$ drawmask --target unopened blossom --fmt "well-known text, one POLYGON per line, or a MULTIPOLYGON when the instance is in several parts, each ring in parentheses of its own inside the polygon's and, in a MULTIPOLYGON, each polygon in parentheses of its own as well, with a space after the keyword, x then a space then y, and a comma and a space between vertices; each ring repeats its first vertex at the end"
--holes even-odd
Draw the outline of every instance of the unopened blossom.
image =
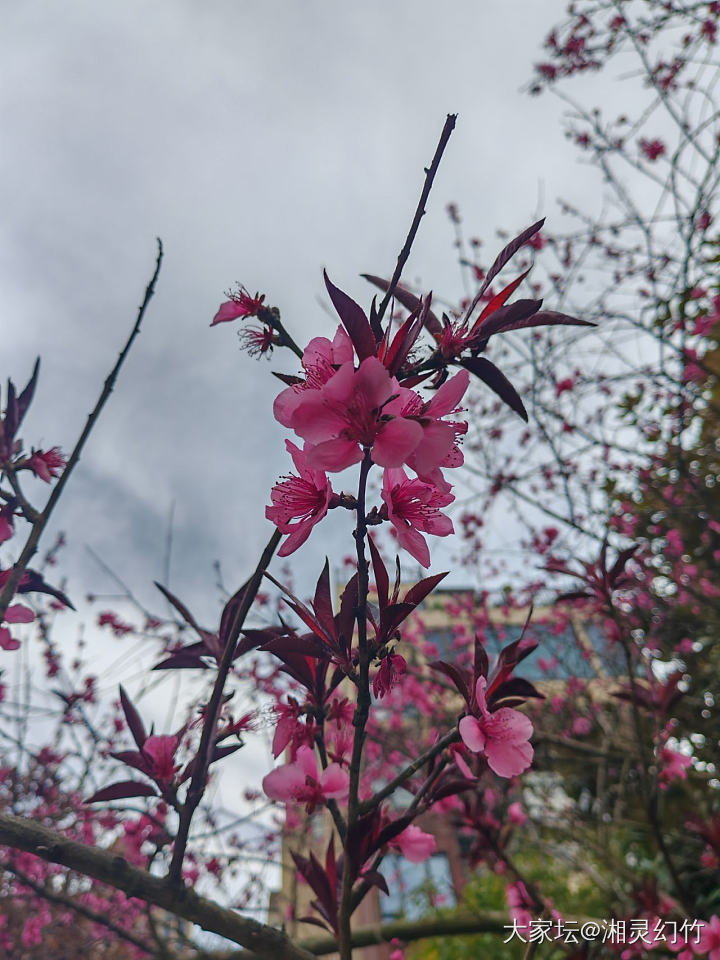
POLYGON ((324 518, 328 510, 333 490, 324 471, 310 467, 306 454, 290 441, 286 441, 286 448, 291 455, 298 475, 289 475, 277 483, 272 489, 271 494, 272 506, 267 506, 265 512, 267 518, 273 522, 281 533, 289 534, 278 552, 278 556, 287 556, 296 550, 307 540, 314 525, 324 518))
POLYGON ((243 288, 235 295, 231 295, 231 299, 221 304, 212 321, 210 326, 240 318, 256 316, 258 311, 262 306, 265 297, 257 294, 253 297, 243 288))
POLYGON ((485 756, 490 767, 498 776, 511 777, 520 774, 531 765, 533 754, 532 745, 528 742, 533 732, 532 723, 528 717, 513 708, 501 707, 493 712, 488 711, 485 693, 487 682, 486 678, 478 677, 475 694, 479 716, 464 716, 459 723, 459 732, 464 743, 471 751, 485 756))
POLYGON ((388 517, 397 534, 399 544, 424 566, 428 567, 430 563, 430 553, 422 532, 438 536, 446 536, 454 532, 453 524, 450 518, 440 512, 440 508, 449 505, 455 498, 452 494, 441 491, 431 484, 419 479, 409 479, 401 468, 388 468, 384 471, 382 497, 387 507, 388 517))
POLYGON ((649 161, 654 161, 666 153, 666 146, 662 141, 656 138, 651 140, 644 138, 640 138, 639 143, 640 150, 649 161))
MULTIPOLYGON (((12 604, 7 608, 4 618, 4 622, 9 624, 22 623, 28 623, 33 621, 35 616, 34 612, 30 609, 21 604, 12 604)), ((20 645, 19 641, 11 635, 10 631, 7 627, 0 624, 0 648, 10 652, 18 649, 20 645)))
POLYGON ((376 698, 380 699, 386 695, 399 681, 406 671, 407 665, 405 658, 398 654, 389 654, 382 659, 381 665, 374 677, 373 682, 373 693, 376 698))
POLYGON ((175 763, 175 756, 181 739, 175 735, 149 735, 141 748, 147 763, 147 774, 159 783, 171 783, 180 766, 175 763))
POLYGON ((65 464, 66 460, 59 447, 54 447, 47 451, 34 451, 28 461, 28 466, 35 474, 39 478, 47 483, 53 478, 59 476, 65 464))
POLYGON ((323 804, 329 799, 346 800, 349 792, 349 775, 335 762, 320 773, 314 751, 309 747, 304 745, 298 748, 295 761, 276 768, 263 779, 263 790, 270 799, 287 803, 292 801, 305 804, 307 812, 311 813, 317 806, 323 804))
POLYGON ((436 838, 431 834, 425 832, 417 826, 411 824, 395 837, 391 842, 391 846, 395 847, 400 850, 404 857, 412 863, 424 862, 435 852, 437 847, 436 838))
POLYGON ((372 461, 382 466, 401 466, 419 445, 423 437, 423 430, 419 423, 399 415, 392 415, 386 408, 400 390, 397 381, 376 357, 367 357, 356 371, 352 362, 346 362, 318 389, 311 389, 293 393, 289 398, 285 390, 275 404, 275 417, 305 440, 308 463, 315 468, 334 472, 343 470, 363 459, 365 449, 371 448, 372 461))
POLYGON ((508 820, 512 825, 521 826, 526 822, 528 818, 521 803, 516 801, 509 805, 507 813, 508 820))

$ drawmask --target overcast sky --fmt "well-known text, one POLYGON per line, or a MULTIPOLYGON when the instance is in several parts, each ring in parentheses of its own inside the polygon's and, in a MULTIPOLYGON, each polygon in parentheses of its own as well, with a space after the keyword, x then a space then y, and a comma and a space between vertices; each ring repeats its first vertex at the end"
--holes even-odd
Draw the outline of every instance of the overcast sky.
MULTIPOLYGON (((271 484, 288 469, 283 430, 272 420, 272 399, 279 389, 267 366, 240 353, 234 324, 208 329, 224 290, 237 281, 266 294, 300 342, 334 327, 322 307, 322 269, 366 306, 371 296, 360 272, 391 273, 447 112, 459 114, 405 277, 452 299, 462 295, 446 204, 459 202, 469 230, 494 250, 496 227, 518 230, 555 208, 555 197, 581 195, 585 180, 560 126, 561 105, 551 97, 531 98, 523 91, 545 34, 563 11, 560 0, 459 0, 443 5, 427 0, 351 3, 261 0, 127 0, 44 2, 3 3, 0 37, 0 186, 3 215, 0 225, 1 373, 23 386, 38 352, 43 359, 38 391, 22 433, 29 445, 71 448, 131 325, 154 263, 156 235, 165 243, 165 262, 143 331, 56 515, 54 529, 66 529, 69 540, 63 563, 72 599, 116 589, 85 549, 91 547, 149 604, 162 611, 152 581, 162 577, 168 513, 175 504, 170 585, 210 627, 218 607, 211 562, 220 559, 228 586, 234 589, 250 571, 271 530, 263 515, 271 484)), ((307 582, 329 551, 349 552, 335 532, 350 530, 346 518, 332 517, 298 554, 307 582)), ((107 639, 101 663, 122 655, 122 644, 107 639)), ((292 372, 294 358, 280 354, 273 367, 292 372)), ((104 673, 109 689, 118 678, 104 673)))

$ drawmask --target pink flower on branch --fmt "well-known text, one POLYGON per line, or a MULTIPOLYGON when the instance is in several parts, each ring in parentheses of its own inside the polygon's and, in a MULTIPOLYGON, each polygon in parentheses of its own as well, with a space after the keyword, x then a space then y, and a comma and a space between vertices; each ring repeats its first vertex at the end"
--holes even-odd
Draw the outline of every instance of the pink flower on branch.
POLYGON ((37 477, 47 483, 53 478, 59 476, 66 462, 66 460, 59 447, 54 447, 47 451, 34 451, 28 461, 28 468, 33 471, 37 477))
MULTIPOLYGON (((19 623, 28 623, 33 621, 35 617, 34 611, 20 604, 13 604, 7 608, 5 613, 4 622, 12 624, 19 623)), ((10 652, 18 649, 20 645, 19 641, 11 635, 10 631, 7 627, 0 625, 0 648, 10 652)))
POLYGON ((476 681, 475 698, 479 717, 469 715, 462 718, 459 723, 459 731, 465 745, 473 752, 483 754, 486 758, 490 767, 498 776, 510 777, 520 774, 531 765, 534 750, 529 742, 533 732, 532 723, 528 717, 516 710, 508 707, 501 707, 492 713, 487 709, 486 694, 487 680, 482 676, 476 681))
POLYGON ((398 654, 388 654, 383 660, 373 680, 373 694, 378 699, 384 698, 400 680, 405 673, 407 668, 407 664, 405 658, 398 654))
POLYGON ((312 813, 317 806, 323 804, 329 799, 346 800, 349 792, 349 776, 337 763, 331 763, 323 772, 318 772, 318 766, 314 751, 309 746, 303 745, 298 748, 295 761, 278 767, 263 779, 263 789, 269 798, 275 801, 304 803, 308 813, 312 813))
POLYGON ((253 298, 244 287, 241 287, 237 294, 231 294, 229 300, 221 304, 210 325, 214 326, 220 323, 231 321, 235 319, 256 316, 263 303, 265 297, 256 293, 253 298))
POLYGON ((311 468, 305 454, 290 441, 286 441, 286 447, 298 472, 298 476, 290 475, 276 484, 271 491, 272 506, 265 507, 266 518, 274 523, 280 532, 289 535, 278 552, 281 557, 287 556, 300 547, 308 538, 312 529, 327 513, 334 492, 324 471, 311 468))
POLYGON ((400 391, 397 381, 389 375, 382 363, 376 357, 367 357, 356 371, 352 362, 345 362, 320 388, 293 392, 290 397, 285 390, 276 401, 275 414, 283 425, 288 426, 307 442, 306 452, 310 466, 334 472, 342 470, 362 460, 364 448, 372 448, 372 461, 382 466, 400 466, 418 446, 424 434, 419 423, 400 416, 393 416, 385 409, 400 391), (279 405, 282 398, 288 401, 279 405))
POLYGON ((411 824, 395 837, 391 842, 391 846, 396 847, 410 863, 421 863, 428 859, 437 849, 436 838, 431 834, 425 832, 418 826, 411 824))
POLYGON ((430 556, 428 546, 421 532, 439 536, 446 536, 454 532, 453 524, 450 518, 440 512, 440 508, 449 505, 454 499, 453 494, 441 492, 433 485, 418 479, 409 479, 403 470, 389 468, 384 471, 382 497, 387 507, 388 518, 396 532, 400 545, 425 567, 430 566, 430 556))

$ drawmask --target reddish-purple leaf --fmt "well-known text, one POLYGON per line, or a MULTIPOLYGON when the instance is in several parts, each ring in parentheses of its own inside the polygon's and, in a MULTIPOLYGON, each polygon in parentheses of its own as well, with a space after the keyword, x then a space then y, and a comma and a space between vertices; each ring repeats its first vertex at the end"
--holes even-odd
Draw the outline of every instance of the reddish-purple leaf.
POLYGON ((369 322, 362 308, 351 298, 332 283, 324 270, 325 284, 334 306, 353 343, 354 347, 360 361, 375 355, 376 351, 376 340, 369 322))
POLYGON ((505 403, 527 423, 528 415, 521 398, 514 387, 497 366, 485 357, 471 357, 460 360, 461 365, 467 369, 481 380, 505 403))
POLYGON ((49 585, 37 571, 30 569, 26 569, 17 588, 17 592, 21 594, 35 592, 46 594, 54 597, 70 609, 75 609, 73 605, 65 594, 60 590, 49 585))
POLYGON ((542 305, 542 299, 520 299, 511 304, 501 307, 483 321, 477 328, 475 332, 477 338, 485 341, 495 334, 518 328, 524 324, 531 317, 537 313, 542 305))
POLYGON ((158 796, 156 790, 148 784, 134 781, 124 781, 115 783, 98 791, 84 801, 83 802, 87 804, 97 802, 141 797, 158 796))
MULTIPOLYGON (((422 305, 422 300, 402 285, 399 284, 395 286, 394 295, 395 299, 404 307, 412 312, 420 309, 422 305)), ((437 338, 442 333, 442 326, 436 315, 429 309, 424 317, 425 326, 432 335, 437 338)), ((390 282, 374 275, 366 274, 361 274, 362 277, 385 292, 390 288, 390 282)))
POLYGON ((168 589, 155 580, 155 585, 161 592, 169 602, 178 612, 186 623, 202 635, 205 631, 200 628, 194 618, 185 605, 174 596, 168 589))
POLYGON ((385 565, 371 535, 368 540, 379 603, 381 611, 387 605, 389 593, 389 577, 385 565))
POLYGON ((403 603, 409 603, 416 606, 422 602, 448 574, 448 571, 421 580, 408 590, 403 599, 403 603))
POLYGON ((482 294, 502 268, 515 254, 526 243, 541 229, 545 221, 545 217, 533 224, 508 243, 499 254, 489 270, 484 280, 480 289, 479 293, 480 297, 482 294))
POLYGON ((147 737, 143 722, 138 712, 131 702, 127 694, 122 685, 119 686, 121 704, 131 733, 138 747, 142 749, 147 737))
POLYGON ((241 625, 238 621, 238 616, 245 600, 245 596, 249 581, 246 581, 230 599, 226 604, 223 610, 218 635, 219 647, 223 652, 229 641, 234 643, 237 639, 241 625))
POLYGON ((482 310, 471 332, 475 331, 485 318, 500 308, 528 275, 531 270, 528 269, 494 296, 482 310))
POLYGON ((434 661, 429 664, 430 668, 444 674, 451 680, 467 704, 470 705, 472 697, 472 692, 470 688, 470 678, 468 673, 455 665, 442 661, 434 661))

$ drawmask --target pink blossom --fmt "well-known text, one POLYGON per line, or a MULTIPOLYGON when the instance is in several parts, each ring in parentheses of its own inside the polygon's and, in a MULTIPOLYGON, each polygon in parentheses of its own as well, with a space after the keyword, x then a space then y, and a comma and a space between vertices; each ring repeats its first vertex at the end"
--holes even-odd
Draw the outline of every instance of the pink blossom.
POLYGON ((640 150, 649 161, 654 161, 666 153, 666 146, 662 141, 656 138, 651 140, 640 138, 639 143, 640 150))
POLYGON ((254 298, 242 287, 239 291, 236 295, 231 295, 231 299, 221 304, 212 321, 210 326, 240 318, 255 316, 265 300, 264 295, 260 296, 256 293, 254 298))
POLYGON ((276 417, 309 443, 306 449, 309 465, 334 472, 342 470, 362 460, 365 449, 372 448, 372 461, 382 466, 401 466, 422 440, 423 430, 418 423, 400 416, 390 416, 386 408, 400 389, 395 378, 391 378, 383 364, 376 357, 367 357, 356 371, 351 362, 344 363, 319 389, 304 390, 296 394, 292 403, 280 408, 284 419, 278 418, 278 402, 288 391, 283 392, 276 402, 276 417))
POLYGON ((376 698, 380 699, 390 692, 395 685, 406 672, 407 664, 405 659, 400 654, 390 654, 383 658, 381 665, 373 680, 373 693, 376 698))
POLYGON ((710 960, 720 960, 720 917, 713 915, 707 923, 702 924, 699 938, 697 943, 692 942, 691 945, 693 951, 696 955, 705 956, 710 960))
POLYGON ((426 403, 416 392, 401 388, 401 396, 388 407, 390 413, 399 408, 403 417, 413 417, 423 428, 422 439, 406 462, 421 478, 448 493, 450 487, 443 480, 439 467, 455 468, 463 465, 464 457, 458 445, 458 438, 467 432, 467 422, 444 421, 445 416, 459 411, 459 404, 469 385, 469 372, 462 369, 458 374, 447 380, 426 403))
POLYGON ((490 767, 498 776, 511 777, 521 773, 529 767, 532 761, 533 751, 532 745, 528 742, 534 730, 530 719, 518 711, 507 707, 501 707, 492 713, 488 712, 485 694, 487 680, 483 677, 478 677, 475 694, 480 718, 473 716, 464 716, 459 723, 459 730, 464 743, 472 752, 484 754, 490 767))
POLYGON ((353 361, 354 356, 352 342, 344 328, 339 326, 332 341, 324 337, 313 338, 304 350, 301 362, 306 375, 304 380, 290 386, 279 394, 274 403, 274 415, 276 420, 285 426, 292 428, 292 420, 297 406, 305 391, 318 390, 327 383, 341 365, 353 361))
POLYGON ((452 520, 440 512, 440 508, 449 505, 454 499, 454 495, 442 492, 433 485, 418 479, 409 479, 401 468, 387 468, 384 473, 382 497, 387 507, 388 517, 397 534, 400 545, 425 567, 429 567, 430 559, 429 549, 420 531, 438 536, 446 536, 454 532, 452 520))
POLYGON ((324 518, 328 510, 333 491, 325 473, 309 466, 306 455, 290 441, 286 441, 286 447, 292 458, 299 476, 289 475, 274 486, 271 492, 272 506, 267 506, 265 512, 266 518, 274 522, 280 532, 289 535, 278 552, 278 556, 287 556, 296 550, 307 540, 314 525, 324 518))
POLYGON ((659 752, 659 766, 660 766, 658 778, 661 788, 666 788, 668 784, 674 780, 685 780, 687 777, 687 771, 692 765, 692 757, 686 755, 670 748, 664 745, 659 752))
POLYGON ((180 738, 174 735, 149 735, 141 748, 148 765, 147 774, 159 783, 171 783, 180 766, 175 763, 175 754, 179 746, 180 738))
POLYGON ((435 837, 414 825, 409 825, 391 841, 391 846, 398 848, 405 858, 413 863, 419 863, 428 859, 435 851, 437 846, 435 837))
MULTIPOLYGON (((28 623, 34 621, 35 615, 32 610, 20 604, 13 604, 7 608, 4 618, 4 622, 9 623, 28 623)), ((19 641, 11 635, 10 630, 6 627, 0 625, 0 648, 10 652, 18 649, 20 645, 19 641)))
POLYGON ((263 790, 270 799, 283 802, 293 801, 306 804, 307 813, 311 813, 317 805, 323 804, 327 799, 346 800, 349 792, 349 776, 337 763, 331 764, 319 774, 315 752, 309 747, 304 745, 299 747, 294 762, 280 766, 266 776, 263 781, 263 790))
POLYGON ((507 811, 508 819, 511 824, 519 826, 524 824, 528 818, 523 808, 521 803, 516 801, 510 804, 507 811))
POLYGON ((29 468, 44 482, 49 483, 53 477, 59 476, 66 461, 59 447, 54 447, 47 451, 34 451, 28 462, 29 468))

